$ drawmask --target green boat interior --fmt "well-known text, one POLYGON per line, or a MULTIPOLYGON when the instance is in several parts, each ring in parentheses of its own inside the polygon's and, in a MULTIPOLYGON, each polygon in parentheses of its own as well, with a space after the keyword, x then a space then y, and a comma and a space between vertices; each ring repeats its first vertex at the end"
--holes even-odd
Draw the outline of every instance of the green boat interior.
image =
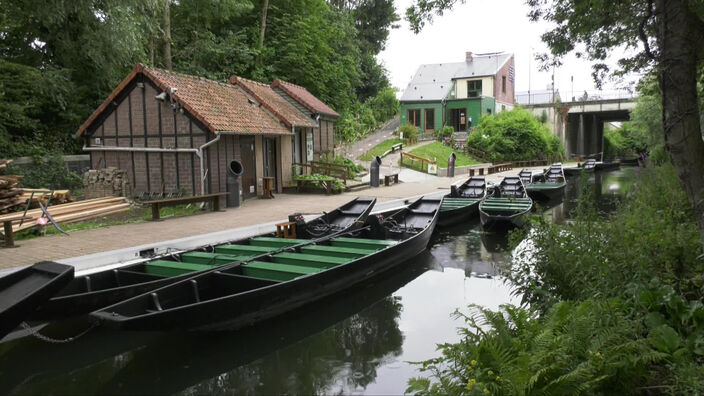
POLYGON ((531 209, 533 203, 531 199, 527 198, 500 198, 490 197, 480 203, 480 209, 485 212, 498 215, 509 215, 522 212, 531 209))
POLYGON ((477 203, 481 199, 469 198, 451 198, 445 197, 440 209, 442 213, 442 211, 447 211, 461 208, 469 206, 477 203))

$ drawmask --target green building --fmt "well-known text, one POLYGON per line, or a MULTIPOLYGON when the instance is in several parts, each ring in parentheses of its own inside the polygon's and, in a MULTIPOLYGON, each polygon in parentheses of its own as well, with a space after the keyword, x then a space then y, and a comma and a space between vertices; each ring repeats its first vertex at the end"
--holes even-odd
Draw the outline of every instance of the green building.
POLYGON ((513 54, 504 53, 474 54, 467 52, 465 62, 421 65, 401 97, 401 125, 409 123, 426 132, 433 132, 447 125, 452 126, 455 131, 467 131, 477 126, 482 116, 513 108, 514 104, 515 71, 513 54))

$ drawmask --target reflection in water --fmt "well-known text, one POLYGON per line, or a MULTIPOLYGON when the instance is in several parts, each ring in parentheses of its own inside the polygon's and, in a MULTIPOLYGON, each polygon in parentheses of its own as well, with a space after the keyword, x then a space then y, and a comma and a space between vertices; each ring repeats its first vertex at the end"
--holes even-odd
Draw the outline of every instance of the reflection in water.
MULTIPOLYGON (((517 301, 510 296, 510 287, 497 274, 497 268, 507 264, 504 252, 508 249, 507 233, 484 232, 477 221, 436 233, 428 250, 411 261, 363 286, 324 302, 318 303, 257 326, 234 332, 206 333, 147 333, 121 332, 100 328, 69 344, 47 344, 30 337, 0 344, 0 394, 174 394, 274 394, 285 393, 400 394, 405 389, 408 378, 418 375, 417 367, 409 363, 437 356, 436 344, 460 340, 455 328, 463 324, 452 319, 451 312, 475 303, 494 310, 501 304, 517 301)), ((620 197, 632 187, 632 169, 592 175, 599 211, 608 213, 620 197)), ((563 202, 547 202, 540 205, 556 223, 572 218, 579 194, 577 179, 569 179, 563 202)), ((85 328, 85 320, 53 325, 45 331, 58 337, 74 334, 85 328)))

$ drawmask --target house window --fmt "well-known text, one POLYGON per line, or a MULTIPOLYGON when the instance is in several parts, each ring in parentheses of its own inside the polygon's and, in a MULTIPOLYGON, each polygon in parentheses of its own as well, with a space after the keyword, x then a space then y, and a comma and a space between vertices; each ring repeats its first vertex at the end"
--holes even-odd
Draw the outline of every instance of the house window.
POLYGON ((434 109, 425 109, 425 130, 434 130, 434 109))
POLYGON ((408 110, 408 122, 409 124, 419 128, 421 127, 420 110, 421 109, 410 109, 412 110, 408 110))
POLYGON ((481 96, 482 88, 482 81, 480 80, 474 80, 470 81, 467 81, 467 97, 477 97, 481 96))
POLYGON ((502 76, 502 93, 506 93, 506 76, 502 76))

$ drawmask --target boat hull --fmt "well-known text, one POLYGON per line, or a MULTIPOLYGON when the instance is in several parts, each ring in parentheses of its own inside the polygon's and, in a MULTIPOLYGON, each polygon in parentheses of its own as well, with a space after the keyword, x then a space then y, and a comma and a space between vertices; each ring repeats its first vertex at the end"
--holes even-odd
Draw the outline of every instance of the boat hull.
MULTIPOLYGON (((110 279, 110 282, 114 282, 118 285, 127 283, 127 285, 80 293, 70 293, 53 297, 30 315, 30 320, 41 321, 46 321, 62 319, 68 317, 86 314, 96 310, 174 283, 196 275, 192 273, 187 273, 182 275, 153 280, 153 278, 147 281, 139 282, 140 273, 119 270, 128 268, 123 268, 108 271, 102 277, 117 277, 121 279, 110 279)), ((352 230, 360 227, 373 208, 377 199, 363 198, 358 198, 340 207, 347 208, 357 206, 359 214, 355 219, 343 219, 346 229, 352 230), (362 202, 366 202, 366 207, 358 208, 362 202)), ((337 209, 322 216, 329 223, 334 223, 336 214, 341 209, 337 209)), ((264 233, 250 237, 265 236, 271 233, 264 233)), ((105 282, 105 278, 98 281, 105 282)), ((314 235, 306 235, 310 238, 314 235)), ((342 219, 343 215, 337 218, 342 219)))
POLYGON ((526 191, 529 197, 535 200, 546 201, 552 200, 557 198, 563 195, 566 187, 566 183, 558 183, 553 186, 549 187, 541 187, 539 188, 535 185, 530 185, 526 186, 526 191))
MULTIPOLYGON (((112 312, 110 307, 90 314, 96 319, 110 326, 128 330, 156 331, 161 330, 215 330, 224 329, 233 330, 269 319, 350 288, 389 270, 401 264, 425 250, 438 220, 438 209, 425 228, 416 234, 398 243, 363 258, 314 274, 240 293, 188 305, 184 305, 150 314, 127 317, 112 312)), ((226 276, 228 275, 214 271, 203 276, 226 276)))
POLYGON ((0 278, 0 339, 14 329, 23 321, 40 305, 50 298, 74 278, 74 267, 52 262, 41 262, 0 278))
POLYGON ((526 216, 530 211, 530 209, 511 215, 497 215, 488 213, 480 210, 480 219, 482 226, 486 228, 503 227, 523 227, 526 222, 526 216))
POLYGON ((467 221, 477 214, 480 201, 477 200, 475 203, 459 208, 448 210, 444 210, 440 212, 438 220, 438 226, 443 227, 448 227, 462 223, 467 221))

